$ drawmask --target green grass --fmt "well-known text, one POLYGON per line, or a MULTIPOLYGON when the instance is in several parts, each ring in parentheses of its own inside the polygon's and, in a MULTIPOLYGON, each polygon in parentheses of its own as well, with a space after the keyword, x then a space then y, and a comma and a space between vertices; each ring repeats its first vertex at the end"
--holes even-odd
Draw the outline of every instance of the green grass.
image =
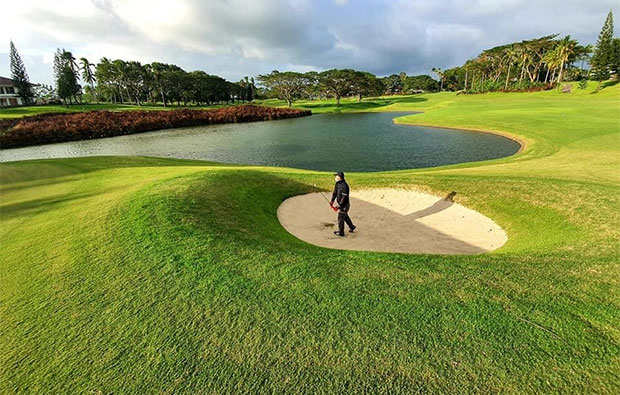
POLYGON ((132 104, 98 103, 86 103, 82 104, 76 104, 66 107, 63 105, 43 105, 5 108, 0 109, 0 118, 17 118, 47 113, 63 113, 78 112, 100 110, 118 111, 139 110, 169 110, 182 108, 201 109, 210 109, 222 107, 225 105, 195 106, 179 106, 175 104, 163 107, 163 105, 151 104, 139 106, 132 104))
MULTIPOLYGON (((16 162, 0 164, 0 393, 233 393, 256 392, 299 393, 480 393, 615 393, 620 377, 620 248, 620 85, 593 94, 587 91, 459 96, 449 93, 383 99, 372 110, 421 110, 425 113, 399 118, 399 122, 500 131, 525 141, 528 147, 516 156, 492 161, 429 169, 349 175, 353 190, 373 186, 415 187, 441 194, 456 189, 460 202, 496 220, 509 234, 508 244, 491 254, 463 256, 410 255, 329 250, 311 246, 292 237, 277 223, 276 208, 288 196, 330 187, 331 175, 311 171, 151 158, 107 157, 16 162)), ((334 103, 300 103, 333 112, 334 103)), ((361 106, 348 100, 339 109, 358 111, 361 106)))

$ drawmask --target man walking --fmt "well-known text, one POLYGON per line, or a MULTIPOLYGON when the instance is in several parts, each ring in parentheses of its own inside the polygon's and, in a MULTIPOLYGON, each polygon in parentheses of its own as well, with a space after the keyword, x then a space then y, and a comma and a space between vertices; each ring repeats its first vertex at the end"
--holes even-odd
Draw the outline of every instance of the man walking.
POLYGON ((338 231, 334 231, 334 234, 341 237, 345 237, 344 228, 345 221, 349 228, 349 232, 353 232, 356 228, 353 224, 348 214, 350 208, 349 187, 345 180, 344 172, 340 171, 334 174, 336 183, 334 189, 330 203, 331 206, 338 209, 338 231))

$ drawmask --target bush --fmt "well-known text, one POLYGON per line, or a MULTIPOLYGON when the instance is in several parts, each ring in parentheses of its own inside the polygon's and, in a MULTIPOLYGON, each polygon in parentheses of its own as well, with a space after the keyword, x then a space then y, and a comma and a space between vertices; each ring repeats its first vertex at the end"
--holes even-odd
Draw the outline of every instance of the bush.
POLYGON ((587 88, 587 84, 588 82, 587 78, 583 78, 579 81, 578 88, 582 90, 583 90, 587 88))
POLYGON ((541 82, 525 80, 519 83, 508 85, 508 89, 504 89, 506 83, 500 80, 493 82, 492 80, 488 80, 481 84, 475 84, 475 86, 471 87, 464 93, 471 94, 494 92, 532 92, 552 89, 554 85, 541 82))
POLYGON ((110 137, 170 128, 227 123, 236 123, 291 118, 311 115, 311 111, 287 108, 279 108, 247 105, 210 110, 192 110, 186 109, 166 111, 126 111, 122 112, 102 111, 94 111, 74 113, 44 114, 16 119, 0 120, 0 148, 9 148, 58 142, 110 137))

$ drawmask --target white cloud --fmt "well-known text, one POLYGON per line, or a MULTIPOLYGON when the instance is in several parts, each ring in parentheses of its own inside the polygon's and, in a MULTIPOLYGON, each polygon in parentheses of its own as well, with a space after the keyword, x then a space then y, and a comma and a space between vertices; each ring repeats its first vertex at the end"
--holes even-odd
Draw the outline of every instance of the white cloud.
POLYGON ((102 56, 149 62, 157 60, 177 64, 188 70, 199 69, 235 80, 245 75, 254 75, 277 69, 309 70, 348 67, 366 70, 382 75, 404 71, 412 73, 428 72, 434 66, 446 68, 459 64, 483 50, 500 44, 552 33, 570 34, 587 43, 594 42, 609 9, 620 15, 620 10, 615 0, 555 0, 551 1, 519 0, 385 0, 348 2, 339 0, 212 0, 208 1, 192 0, 23 0, 2 5, 7 17, 0 25, 0 36, 6 40, 0 47, 0 75, 8 75, 8 40, 13 38, 33 81, 50 83, 52 78, 51 62, 56 47, 65 48, 96 63, 102 56))

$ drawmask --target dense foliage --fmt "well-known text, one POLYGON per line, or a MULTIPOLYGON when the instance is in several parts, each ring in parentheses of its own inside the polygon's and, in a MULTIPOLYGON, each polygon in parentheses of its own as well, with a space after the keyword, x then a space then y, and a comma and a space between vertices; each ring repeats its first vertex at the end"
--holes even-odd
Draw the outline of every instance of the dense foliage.
POLYGON ((24 64, 12 40, 10 42, 10 66, 12 79, 17 89, 17 93, 23 100, 25 104, 29 104, 31 102, 33 95, 29 78, 24 64))
POLYGON ((237 83, 232 83, 218 76, 208 74, 203 71, 197 71, 187 72, 175 65, 156 62, 144 65, 137 61, 111 60, 104 57, 95 67, 94 78, 97 82, 96 88, 91 88, 94 95, 104 101, 115 102, 132 102, 139 106, 145 102, 161 102, 165 106, 173 102, 186 104, 191 103, 200 105, 224 102, 246 101, 251 102, 254 97, 255 88, 253 80, 246 77, 237 83))
POLYGON ((565 78, 567 71, 572 68, 575 62, 584 58, 591 52, 590 48, 582 46, 575 40, 568 36, 558 40, 557 35, 550 35, 534 39, 500 46, 483 51, 479 56, 472 60, 468 60, 463 66, 455 67, 444 71, 436 70, 445 88, 449 90, 463 90, 467 92, 476 93, 491 91, 512 91, 537 90, 551 87, 562 82, 565 78))
POLYGON ((74 113, 45 114, 17 119, 0 120, 0 147, 5 148, 16 147, 57 142, 109 137, 168 128, 214 124, 260 121, 290 118, 311 115, 311 111, 305 110, 267 107, 248 105, 243 105, 211 110, 192 110, 186 109, 166 111, 129 111, 125 112, 97 111, 74 113))
POLYGON ((560 85, 565 80, 581 80, 591 77, 601 81, 618 74, 618 64, 620 64, 620 39, 613 38, 613 17, 610 10, 595 48, 589 45, 583 46, 569 36, 558 39, 558 35, 551 35, 500 46, 483 51, 477 58, 467 61, 464 65, 446 70, 432 69, 439 77, 442 86, 449 90, 461 90, 471 93, 478 93, 492 91, 527 91, 547 89, 560 85), (587 61, 591 64, 590 70, 584 67, 587 61))
POLYGON ((602 81, 609 78, 611 74, 618 75, 620 63, 620 39, 613 37, 613 15, 611 11, 608 14, 597 41, 591 61, 592 70, 594 78, 599 81, 599 88, 602 81))
POLYGON ((319 73, 314 71, 303 73, 288 71, 280 72, 275 70, 268 74, 258 76, 258 81, 265 89, 265 96, 278 98, 286 101, 290 107, 295 99, 307 99, 311 100, 333 98, 339 105, 341 98, 355 96, 359 102, 364 97, 388 94, 429 92, 437 91, 438 83, 428 75, 408 76, 404 73, 380 78, 369 72, 346 69, 331 69, 319 73))
POLYGON ((78 81, 78 75, 79 67, 72 53, 63 49, 57 49, 54 58, 53 69, 54 67, 54 77, 56 88, 56 92, 58 96, 66 105, 75 102, 81 102, 81 96, 82 88, 78 81))

